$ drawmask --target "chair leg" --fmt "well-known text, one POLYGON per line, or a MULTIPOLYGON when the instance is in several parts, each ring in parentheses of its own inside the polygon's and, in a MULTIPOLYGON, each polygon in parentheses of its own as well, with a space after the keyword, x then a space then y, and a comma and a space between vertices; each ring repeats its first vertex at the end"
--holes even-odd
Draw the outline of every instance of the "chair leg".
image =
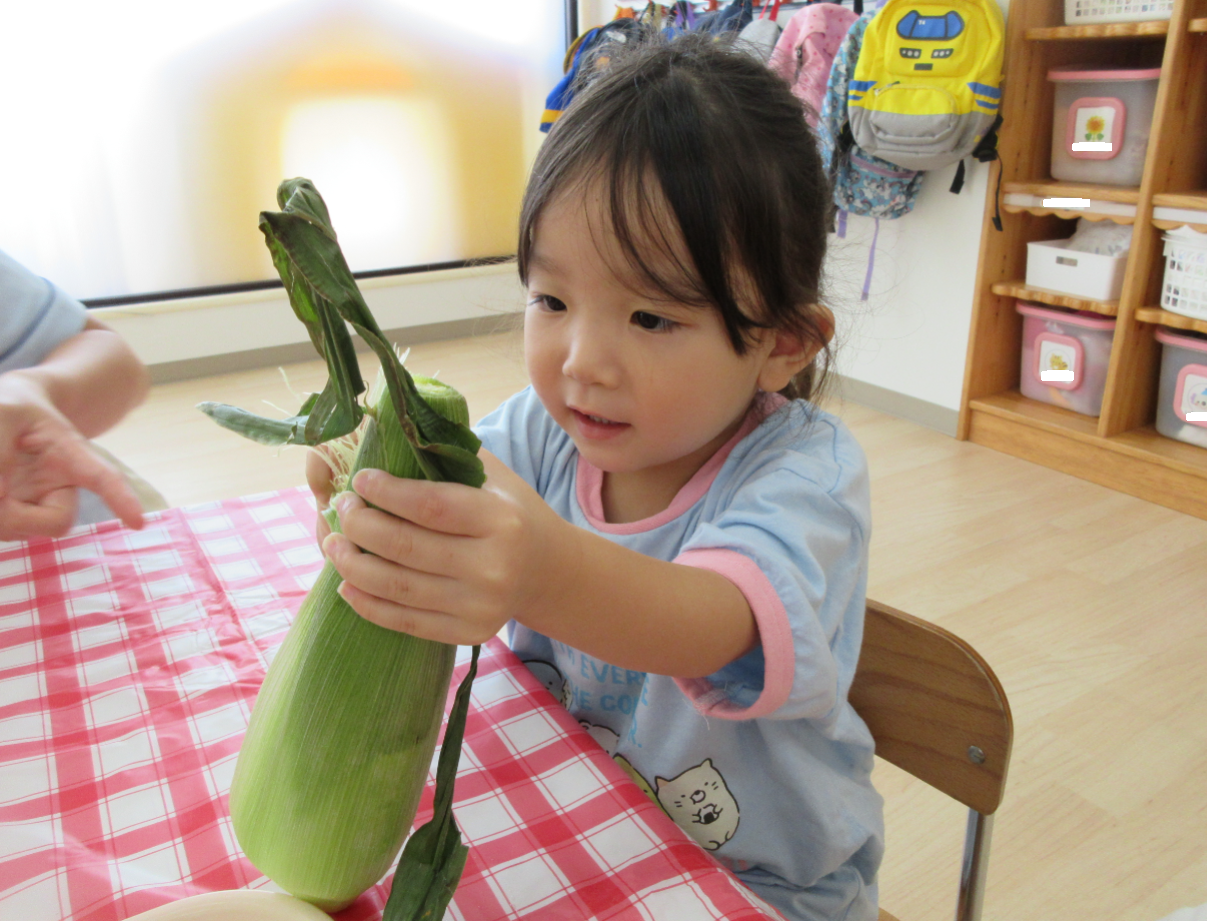
POLYGON ((956 921, 979 921, 981 913, 988 868, 988 859, 992 833, 993 814, 985 815, 970 808, 967 824, 956 916, 956 921))

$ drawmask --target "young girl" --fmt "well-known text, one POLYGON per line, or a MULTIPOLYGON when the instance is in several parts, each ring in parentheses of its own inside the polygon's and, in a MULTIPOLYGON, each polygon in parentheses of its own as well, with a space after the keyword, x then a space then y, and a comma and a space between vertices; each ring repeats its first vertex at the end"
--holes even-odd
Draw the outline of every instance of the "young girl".
MULTIPOLYGON (((346 580, 341 592, 359 614, 382 626, 450 643, 480 644, 507 624, 511 646, 603 746, 686 832, 789 918, 871 921, 877 917, 876 875, 883 848, 882 801, 871 785, 873 739, 847 700, 862 638, 870 522, 866 458, 842 422, 808 402, 821 381, 834 319, 818 302, 828 196, 821 163, 801 105, 781 80, 742 52, 690 33, 669 43, 655 38, 615 50, 553 128, 536 161, 522 209, 518 264, 529 295, 524 334, 530 385, 477 425, 488 479, 482 489, 398 479, 365 470, 337 503, 345 536, 328 535, 323 548, 346 580)), ((324 463, 312 456, 309 470, 321 505, 328 499, 324 463)))

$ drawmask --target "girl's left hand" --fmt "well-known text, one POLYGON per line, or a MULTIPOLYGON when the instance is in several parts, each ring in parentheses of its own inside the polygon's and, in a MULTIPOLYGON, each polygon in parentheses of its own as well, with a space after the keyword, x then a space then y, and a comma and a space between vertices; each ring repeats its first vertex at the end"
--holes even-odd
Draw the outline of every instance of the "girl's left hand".
POLYGON ((511 620, 529 612, 559 604, 559 595, 574 570, 575 527, 558 516, 524 480, 484 449, 480 452, 487 478, 482 488, 398 478, 379 471, 362 471, 352 480, 355 491, 335 500, 343 535, 333 533, 323 541, 323 550, 345 581, 339 591, 357 613, 380 626, 448 644, 473 645, 485 642, 511 620))

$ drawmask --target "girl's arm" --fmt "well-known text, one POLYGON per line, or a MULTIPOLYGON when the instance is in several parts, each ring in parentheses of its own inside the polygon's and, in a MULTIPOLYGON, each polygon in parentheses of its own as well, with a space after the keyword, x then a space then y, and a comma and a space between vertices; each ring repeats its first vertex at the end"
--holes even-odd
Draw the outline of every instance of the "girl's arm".
POLYGON ((707 676, 752 649, 759 639, 751 608, 735 584, 714 572, 650 558, 562 520, 524 481, 486 451, 482 452, 488 482, 479 490, 457 484, 404 480, 364 470, 353 482, 358 495, 337 501, 343 535, 331 535, 322 547, 346 581, 340 591, 358 613, 379 625, 431 639, 465 645, 484 642, 512 620, 618 667, 686 678, 707 676))

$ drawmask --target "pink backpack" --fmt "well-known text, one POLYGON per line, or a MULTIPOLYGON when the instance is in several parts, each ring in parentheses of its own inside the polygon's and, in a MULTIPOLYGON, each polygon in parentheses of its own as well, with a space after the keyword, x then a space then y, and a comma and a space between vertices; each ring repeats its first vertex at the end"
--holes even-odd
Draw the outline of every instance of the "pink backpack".
POLYGON ((833 59, 851 26, 859 16, 852 10, 833 2, 820 2, 811 4, 797 11, 784 29, 772 53, 768 66, 788 82, 794 94, 808 105, 807 120, 811 127, 816 126, 825 96, 833 59))

